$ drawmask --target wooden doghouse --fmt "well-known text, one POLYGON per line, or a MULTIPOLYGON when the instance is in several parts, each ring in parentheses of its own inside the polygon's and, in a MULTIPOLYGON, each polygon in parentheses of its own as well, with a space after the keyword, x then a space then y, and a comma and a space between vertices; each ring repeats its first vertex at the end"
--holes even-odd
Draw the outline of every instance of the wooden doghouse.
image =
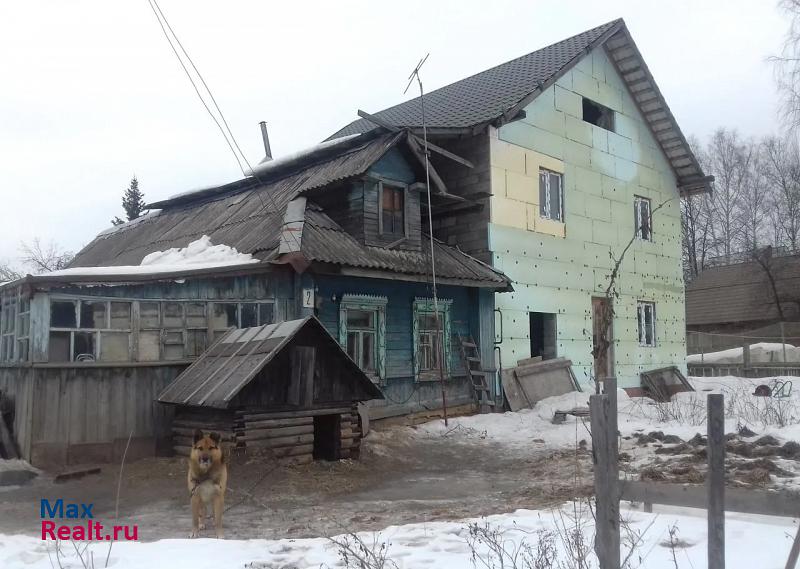
POLYGON ((361 436, 356 405, 362 401, 384 398, 380 391, 314 316, 302 319, 250 328, 232 329, 217 341, 159 395, 159 402, 176 406, 172 430, 174 450, 179 454, 189 454, 194 428, 216 431, 238 452, 263 451, 285 462, 304 463, 314 459, 333 460, 358 457, 361 436))

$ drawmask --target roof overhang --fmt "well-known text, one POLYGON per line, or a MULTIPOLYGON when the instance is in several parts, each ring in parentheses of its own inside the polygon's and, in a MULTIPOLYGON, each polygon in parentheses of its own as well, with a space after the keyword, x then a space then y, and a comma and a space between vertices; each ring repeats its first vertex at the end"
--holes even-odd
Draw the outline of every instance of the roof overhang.
POLYGON ((602 44, 635 102, 642 116, 669 163, 677 179, 677 186, 682 196, 686 196, 712 191, 713 176, 706 176, 678 124, 646 63, 627 28, 623 22, 602 44))
POLYGON ((234 265, 228 265, 217 267, 206 267, 198 269, 174 270, 149 273, 117 274, 98 274, 92 271, 97 267, 86 267, 86 273, 80 273, 80 267, 69 270, 74 271, 67 275, 57 274, 27 275, 21 279, 0 285, 0 290, 25 285, 36 287, 49 286, 63 286, 76 284, 96 286, 107 284, 117 286, 127 284, 138 284, 152 282, 173 281, 188 278, 213 277, 230 277, 257 274, 271 271, 278 264, 271 260, 263 262, 234 265))

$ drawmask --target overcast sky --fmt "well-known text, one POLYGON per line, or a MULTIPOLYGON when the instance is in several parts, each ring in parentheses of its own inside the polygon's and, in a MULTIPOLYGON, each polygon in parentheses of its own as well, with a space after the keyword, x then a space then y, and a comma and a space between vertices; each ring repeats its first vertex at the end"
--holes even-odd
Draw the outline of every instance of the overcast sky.
MULTIPOLYGON (((786 25, 773 0, 603 0, 442 1, 438 0, 300 2, 160 0, 161 8, 206 79, 250 162, 264 156, 257 122, 267 120, 275 157, 316 143, 356 117, 356 110, 376 111, 403 100, 407 76, 422 55, 431 52, 423 74, 426 90, 434 89, 618 17, 623 17, 685 134, 705 138, 718 126, 737 128, 745 136, 760 136, 777 130, 777 98, 772 71, 765 58, 778 52, 786 25)), ((0 260, 16 258, 19 242, 37 237, 77 251, 121 213, 120 195, 135 173, 148 200, 154 201, 208 183, 231 181, 242 176, 221 135, 201 105, 169 47, 146 0, 30 0, 0 5, 0 260)))

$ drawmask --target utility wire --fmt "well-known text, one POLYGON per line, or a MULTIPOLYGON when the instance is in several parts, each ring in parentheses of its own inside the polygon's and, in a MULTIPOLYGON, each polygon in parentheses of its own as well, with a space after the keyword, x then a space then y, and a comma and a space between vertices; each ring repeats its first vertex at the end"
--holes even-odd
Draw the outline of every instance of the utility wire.
MULTIPOLYGON (((202 104, 219 129, 232 153, 244 177, 248 178, 248 173, 244 168, 240 159, 244 160, 253 178, 261 185, 265 185, 253 168, 242 151, 210 89, 171 26, 156 0, 147 0, 161 28, 164 35, 202 104), (225 129, 212 111, 201 93, 195 81, 173 43, 170 32, 200 80, 205 90, 208 94, 225 127, 225 129)), ((267 206, 257 188, 252 191, 257 196, 262 206, 262 210, 266 210, 267 206)), ((270 201, 276 213, 280 210, 271 194, 266 190, 267 197, 270 201)), ((299 252, 301 245, 294 233, 289 232, 299 252)), ((291 248, 291 244, 281 231, 279 235, 279 241, 282 237, 291 248)))

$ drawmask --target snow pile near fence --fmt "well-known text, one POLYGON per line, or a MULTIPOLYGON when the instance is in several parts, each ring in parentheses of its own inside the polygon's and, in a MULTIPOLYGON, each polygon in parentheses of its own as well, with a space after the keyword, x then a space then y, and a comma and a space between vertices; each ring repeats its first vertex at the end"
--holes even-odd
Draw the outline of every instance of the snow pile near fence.
MULTIPOLYGON (((785 344, 785 361, 784 357, 784 344, 763 342, 749 345, 750 363, 796 362, 800 362, 800 348, 789 344, 785 344)), ((688 355, 686 359, 688 364, 699 364, 703 363, 714 364, 730 364, 743 363, 743 347, 738 347, 715 352, 688 355)))
MULTIPOLYGON (((800 378, 785 377, 752 379, 726 376, 713 378, 689 377, 696 391, 675 394, 670 402, 658 403, 646 398, 631 398, 622 390, 618 390, 619 429, 622 436, 631 436, 637 432, 657 430, 689 439, 698 432, 705 433, 706 399, 709 393, 725 394, 726 432, 734 432, 745 426, 760 434, 770 434, 780 439, 800 441, 800 378), (788 398, 757 397, 752 394, 758 385, 793 380, 797 383, 788 398)), ((414 435, 420 437, 448 437, 455 441, 483 440, 507 447, 531 451, 547 448, 573 447, 582 440, 591 441, 588 419, 568 415, 566 423, 557 425, 552 423, 554 411, 568 411, 576 408, 587 408, 591 391, 570 393, 542 400, 531 409, 516 412, 498 413, 451 418, 446 428, 442 420, 431 421, 413 428, 414 435)))
MULTIPOLYGON (((378 533, 366 532, 357 534, 360 542, 376 552, 385 545, 387 562, 383 567, 458 569, 473 566, 473 550, 469 547, 470 529, 498 531, 499 544, 511 554, 513 548, 528 545, 535 555, 538 543, 552 543, 552 567, 575 567, 565 547, 565 535, 574 527, 572 506, 554 511, 518 510, 512 513, 451 522, 433 522, 389 527, 378 533)), ((111 549, 107 566, 105 562, 109 551, 108 543, 91 543, 83 556, 94 561, 94 566, 121 569, 148 569, 156 567, 203 569, 219 569, 231 567, 316 569, 342 566, 335 543, 323 538, 260 540, 171 539, 152 542, 117 542, 111 549)), ((673 553, 680 567, 707 568, 707 524, 704 511, 658 507, 654 515, 626 509, 621 512, 628 529, 643 536, 631 559, 631 568, 674 569, 673 553), (673 550, 669 545, 671 527, 676 528, 679 545, 673 550)), ((791 520, 783 518, 754 518, 728 514, 726 522, 726 552, 734 567, 783 568, 795 530, 791 520)), ((85 567, 75 551, 83 551, 83 544, 61 543, 57 558, 54 542, 31 537, 0 535, 0 567, 11 569, 50 569, 54 566, 69 569, 85 567)), ((476 567, 512 566, 508 557, 501 566, 496 554, 493 558, 485 541, 474 544, 476 567)), ((590 512, 584 511, 581 516, 585 547, 590 549, 595 534, 590 512)), ((589 567, 597 567, 597 559, 589 551, 587 561, 589 567)), ((335 536, 334 540, 341 541, 347 536, 335 536)))
POLYGON ((191 270, 209 269, 258 263, 258 259, 249 254, 241 253, 234 248, 223 244, 213 245, 209 237, 204 235, 183 248, 173 248, 148 254, 142 261, 141 265, 132 266, 116 266, 78 267, 54 271, 45 274, 49 276, 75 277, 80 276, 110 276, 145 275, 163 273, 172 273, 191 270))

